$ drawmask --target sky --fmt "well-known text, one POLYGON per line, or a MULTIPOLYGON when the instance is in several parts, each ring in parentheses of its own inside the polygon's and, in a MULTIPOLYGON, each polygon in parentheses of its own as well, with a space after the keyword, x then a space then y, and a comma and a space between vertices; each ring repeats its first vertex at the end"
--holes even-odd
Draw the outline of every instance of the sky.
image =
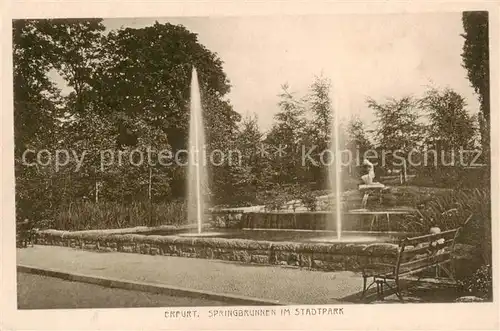
POLYGON ((204 17, 106 19, 102 21, 108 30, 123 27, 139 28, 151 25, 156 21, 163 23, 182 24, 189 30, 198 34, 199 41, 212 51, 217 53, 223 62, 223 67, 233 88, 228 96, 235 110, 243 114, 256 113, 262 130, 270 129, 274 115, 279 109, 277 105, 282 84, 287 83, 299 97, 306 93, 315 76, 322 75, 329 78, 333 84, 332 95, 343 119, 355 114, 361 118, 370 129, 375 118, 373 112, 366 105, 367 96, 383 102, 388 97, 398 98, 409 94, 419 96, 430 86, 441 88, 449 87, 461 94, 466 100, 470 113, 477 113, 479 104, 461 65, 461 55, 463 45, 461 13, 444 13, 351 15, 204 17))

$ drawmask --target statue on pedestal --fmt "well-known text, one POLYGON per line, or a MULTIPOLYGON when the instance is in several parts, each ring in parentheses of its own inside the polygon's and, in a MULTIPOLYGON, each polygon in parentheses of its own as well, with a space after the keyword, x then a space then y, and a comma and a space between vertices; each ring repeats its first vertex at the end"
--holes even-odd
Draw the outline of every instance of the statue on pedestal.
MULTIPOLYGON (((361 205, 362 208, 366 208, 369 196, 374 193, 381 196, 381 193, 386 187, 383 183, 374 182, 375 174, 374 169, 374 165, 368 159, 364 159, 363 164, 366 170, 366 174, 362 175, 361 178, 364 184, 359 185, 359 189, 363 194, 361 205)), ((379 200, 381 201, 381 197, 379 200)))
POLYGON ((375 177, 374 166, 369 160, 365 159, 364 158, 363 165, 364 165, 366 170, 367 170, 367 173, 361 177, 364 183, 365 184, 370 185, 368 184, 373 184, 373 180, 375 177))

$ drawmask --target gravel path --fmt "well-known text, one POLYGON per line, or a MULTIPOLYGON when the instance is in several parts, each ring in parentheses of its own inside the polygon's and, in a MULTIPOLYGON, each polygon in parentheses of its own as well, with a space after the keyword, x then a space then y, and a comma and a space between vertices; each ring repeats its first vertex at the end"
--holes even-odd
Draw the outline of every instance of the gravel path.
POLYGON ((48 246, 37 246, 17 250, 17 263, 23 265, 85 275, 151 283, 208 291, 223 294, 231 294, 256 298, 278 300, 283 303, 306 304, 328 304, 337 303, 339 299, 361 291, 362 287, 362 277, 352 272, 325 272, 274 266, 263 266, 212 260, 164 256, 156 256, 115 252, 105 253, 86 251, 64 247, 48 246))
POLYGON ((18 293, 18 309, 60 309, 83 308, 118 308, 141 307, 178 307, 207 306, 227 306, 228 304, 224 302, 195 298, 190 298, 157 294, 113 288, 109 288, 96 285, 68 281, 55 278, 22 273, 17 275, 18 283, 17 287, 18 293))

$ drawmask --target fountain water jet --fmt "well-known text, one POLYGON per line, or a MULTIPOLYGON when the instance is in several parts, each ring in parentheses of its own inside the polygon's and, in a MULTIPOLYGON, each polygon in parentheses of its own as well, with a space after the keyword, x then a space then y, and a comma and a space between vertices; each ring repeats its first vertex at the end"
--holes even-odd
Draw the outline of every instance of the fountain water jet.
POLYGON ((203 212, 207 203, 205 191, 207 188, 207 180, 206 161, 204 157, 205 138, 203 122, 201 100, 197 72, 196 68, 193 67, 191 80, 190 101, 190 115, 189 138, 188 142, 189 150, 188 175, 187 178, 188 183, 187 187, 188 203, 188 221, 196 221, 198 234, 201 234, 202 228, 202 220, 203 212))
POLYGON ((337 238, 340 242, 342 235, 342 222, 341 199, 341 156, 340 149, 339 114, 337 90, 332 94, 333 112, 333 118, 331 131, 332 133, 330 147, 331 154, 334 159, 333 166, 330 161, 329 171, 328 171, 330 187, 334 192, 335 196, 335 210, 336 228, 337 238))

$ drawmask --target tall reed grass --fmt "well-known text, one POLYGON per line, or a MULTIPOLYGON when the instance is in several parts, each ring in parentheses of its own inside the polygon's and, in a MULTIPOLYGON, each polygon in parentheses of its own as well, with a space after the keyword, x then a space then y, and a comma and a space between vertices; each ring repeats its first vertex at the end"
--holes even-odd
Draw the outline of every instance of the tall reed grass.
POLYGON ((418 232, 423 233, 428 232, 431 227, 438 227, 442 230, 453 229, 453 228, 462 227, 462 231, 458 241, 464 243, 476 248, 478 253, 485 264, 491 263, 491 240, 492 236, 491 231, 491 201, 490 190, 486 188, 484 189, 456 190, 445 195, 439 196, 427 201, 419 206, 417 214, 406 221, 405 226, 405 230, 409 232, 418 232))
POLYGON ((71 203, 58 209, 55 213, 53 225, 55 229, 66 230, 81 230, 100 229, 123 228, 139 226, 180 225, 187 223, 187 214, 186 203, 183 201, 174 201, 149 204, 149 202, 133 202, 129 203, 109 202, 96 203, 85 201, 71 203))

